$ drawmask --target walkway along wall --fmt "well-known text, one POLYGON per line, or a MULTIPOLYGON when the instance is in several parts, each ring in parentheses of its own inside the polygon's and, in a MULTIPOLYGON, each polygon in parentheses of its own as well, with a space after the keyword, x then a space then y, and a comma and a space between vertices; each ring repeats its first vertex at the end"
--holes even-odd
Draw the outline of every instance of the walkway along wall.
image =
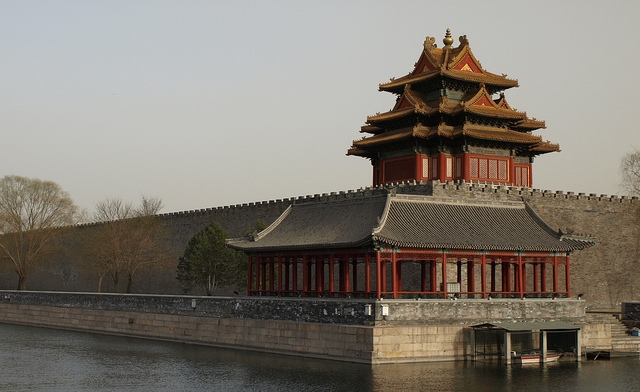
MULTIPOLYGON (((471 359, 470 326, 487 322, 566 321, 580 325, 584 324, 585 302, 580 300, 401 300, 385 301, 338 299, 300 299, 233 297, 200 297, 0 291, 0 322, 50 327, 108 334, 121 335, 271 352, 371 364, 452 360, 467 360, 471 359)), ((598 336, 589 336, 597 327, 587 327, 582 334, 583 347, 593 347, 598 336)))

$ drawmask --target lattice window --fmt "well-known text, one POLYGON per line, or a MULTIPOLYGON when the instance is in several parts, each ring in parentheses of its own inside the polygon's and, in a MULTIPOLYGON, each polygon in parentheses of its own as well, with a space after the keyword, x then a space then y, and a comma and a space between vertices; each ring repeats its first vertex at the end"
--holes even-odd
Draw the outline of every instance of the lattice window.
POLYGON ((461 178, 462 176, 462 158, 460 157, 456 157, 455 164, 456 179, 457 178, 461 178))
POLYGON ((529 168, 527 167, 516 167, 516 184, 517 186, 528 187, 529 185, 529 168))
POLYGON ((453 161, 452 157, 446 157, 446 177, 449 178, 453 177, 453 161))
POLYGON ((422 177, 425 178, 429 178, 429 158, 423 158, 422 161, 422 177))
POLYGON ((479 166, 477 158, 470 158, 469 163, 469 172, 470 170, 469 176, 472 178, 478 178, 479 171, 478 166, 479 166))
POLYGON ((479 178, 484 179, 488 178, 488 170, 487 165, 488 167, 487 160, 488 159, 479 159, 479 178))
POLYGON ((528 187, 529 183, 529 169, 526 167, 522 167, 522 186, 528 187))
POLYGON ((508 180, 508 168, 507 161, 503 160, 499 160, 501 161, 498 161, 498 179, 504 181, 508 180))
POLYGON ((498 161, 493 159, 489 160, 488 161, 489 172, 488 177, 490 179, 497 179, 498 177, 498 161))

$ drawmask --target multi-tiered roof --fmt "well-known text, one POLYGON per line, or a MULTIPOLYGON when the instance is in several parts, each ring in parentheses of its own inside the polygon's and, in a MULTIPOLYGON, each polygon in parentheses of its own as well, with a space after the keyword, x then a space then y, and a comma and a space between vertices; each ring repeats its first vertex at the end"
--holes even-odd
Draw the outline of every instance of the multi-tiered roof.
MULTIPOLYGON (((457 157, 464 153, 504 156, 510 157, 520 164, 531 163, 533 156, 559 150, 559 146, 532 134, 535 129, 545 128, 545 123, 512 108, 503 94, 504 90, 517 86, 519 81, 485 71, 472 52, 466 36, 459 37, 460 45, 455 48, 451 46, 453 40, 448 29, 443 48, 437 48, 434 37, 427 37, 422 53, 412 72, 404 76, 380 85, 378 90, 397 94, 396 104, 390 111, 369 116, 361 131, 370 135, 354 142, 347 154, 371 158, 374 168, 386 159, 418 153, 430 158, 440 154, 457 157)), ((457 171, 465 180, 463 161, 459 160, 462 167, 457 171)), ((456 179, 455 171, 450 171, 451 177, 440 180, 456 179)), ((417 171, 417 180, 427 179, 417 171)), ((378 182, 385 183, 383 173, 378 182)), ((512 182, 516 179, 512 179, 498 182, 512 182)))

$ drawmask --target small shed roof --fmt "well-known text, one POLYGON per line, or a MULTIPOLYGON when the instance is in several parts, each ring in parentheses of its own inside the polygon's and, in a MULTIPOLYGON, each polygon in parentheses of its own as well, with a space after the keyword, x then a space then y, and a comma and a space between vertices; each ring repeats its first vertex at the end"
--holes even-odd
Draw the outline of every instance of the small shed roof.
POLYGON ((494 330, 494 329, 512 332, 539 331, 559 331, 578 330, 582 327, 566 322, 560 321, 550 321, 548 322, 523 322, 501 323, 487 323, 473 326, 471 327, 477 330, 484 329, 494 330))

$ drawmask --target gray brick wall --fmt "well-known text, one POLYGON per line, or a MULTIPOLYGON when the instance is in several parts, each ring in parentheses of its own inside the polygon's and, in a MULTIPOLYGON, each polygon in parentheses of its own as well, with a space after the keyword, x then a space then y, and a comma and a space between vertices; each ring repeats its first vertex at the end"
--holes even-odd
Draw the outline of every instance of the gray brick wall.
MULTIPOLYGON (((573 253, 571 260, 572 280, 571 284, 573 296, 581 293, 591 309, 619 308, 621 302, 640 300, 640 275, 636 273, 638 269, 638 200, 615 196, 575 194, 571 192, 555 192, 532 189, 482 184, 456 183, 443 184, 437 182, 421 184, 398 184, 392 187, 397 192, 459 198, 494 200, 526 200, 552 228, 571 233, 595 235, 596 247, 573 253)), ((134 284, 134 293, 180 294, 181 290, 175 279, 175 270, 177 261, 188 241, 194 234, 215 220, 232 236, 237 236, 260 220, 270 225, 292 202, 357 197, 387 191, 381 188, 367 188, 356 191, 343 192, 207 209, 166 214, 161 215, 170 232, 169 241, 173 263, 139 271, 134 284)), ((97 279, 92 272, 82 267, 82 258, 78 241, 79 235, 75 235, 69 240, 66 248, 30 275, 27 282, 29 290, 71 291, 96 291, 97 279)), ((9 264, 0 262, 0 289, 14 289, 18 281, 9 264)), ((113 291, 108 277, 103 284, 103 291, 113 291)), ((78 234, 85 230, 91 230, 91 226, 83 226, 76 229, 78 234)), ((233 293, 232 287, 222 294, 233 293)), ((126 282, 122 282, 121 292, 126 282)))

